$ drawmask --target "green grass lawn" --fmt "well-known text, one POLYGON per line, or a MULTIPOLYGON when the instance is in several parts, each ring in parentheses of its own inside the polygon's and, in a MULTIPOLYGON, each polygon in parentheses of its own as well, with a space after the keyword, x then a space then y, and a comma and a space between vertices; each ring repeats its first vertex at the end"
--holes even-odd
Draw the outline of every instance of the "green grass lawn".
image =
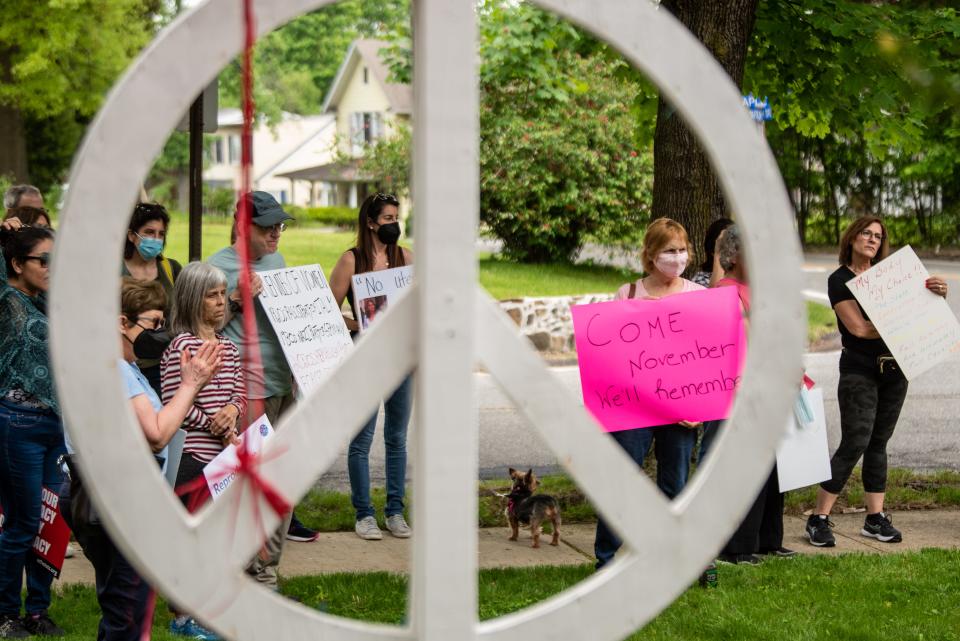
MULTIPOLYGON (((957 599, 956 569, 960 566, 960 551, 933 550, 885 555, 806 556, 781 560, 770 560, 757 567, 720 565, 718 589, 692 587, 645 628, 627 638, 633 641, 816 641, 894 639, 898 641, 946 641, 960 638, 960 603, 957 599)), ((380 623, 401 624, 406 621, 407 581, 404 576, 381 573, 297 577, 282 581, 281 590, 286 595, 330 614, 380 623)), ((479 576, 479 617, 485 620, 523 609, 576 584, 593 573, 590 565, 567 567, 549 567, 480 571, 479 576)), ((68 632, 65 641, 94 639, 99 614, 93 588, 73 585, 54 597, 50 613, 68 632)), ((152 632, 155 641, 175 641, 167 631, 170 617, 164 604, 159 603, 152 632)), ((541 625, 551 626, 549 616, 541 625)))

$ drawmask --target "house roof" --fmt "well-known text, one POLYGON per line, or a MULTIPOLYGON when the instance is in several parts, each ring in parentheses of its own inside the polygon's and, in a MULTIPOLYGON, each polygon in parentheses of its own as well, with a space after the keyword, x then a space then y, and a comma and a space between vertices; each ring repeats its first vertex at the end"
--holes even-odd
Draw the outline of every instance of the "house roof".
POLYGON ((374 181, 373 177, 363 173, 359 167, 359 158, 342 162, 335 162, 323 165, 282 173, 275 174, 278 177, 306 181, 329 182, 333 183, 342 182, 363 182, 374 181))
POLYGON ((370 71, 382 88, 388 100, 391 112, 401 114, 412 114, 413 94, 412 87, 408 84, 388 82, 390 72, 380 56, 380 50, 391 45, 386 41, 374 39, 358 39, 352 43, 340 67, 323 104, 323 112, 336 109, 358 64, 363 63, 370 71))

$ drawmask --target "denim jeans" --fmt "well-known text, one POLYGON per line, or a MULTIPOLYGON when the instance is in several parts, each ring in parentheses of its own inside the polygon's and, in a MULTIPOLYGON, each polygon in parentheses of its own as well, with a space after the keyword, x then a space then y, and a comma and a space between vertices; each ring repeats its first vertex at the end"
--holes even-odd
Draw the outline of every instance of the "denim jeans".
POLYGON ((26 614, 37 614, 46 610, 50 603, 50 591, 53 575, 36 562, 32 553, 33 541, 38 533, 41 514, 41 488, 46 486, 55 491, 61 487, 63 476, 56 460, 65 453, 63 430, 60 418, 51 412, 34 409, 0 401, 0 497, 5 517, 3 532, 0 536, 0 614, 18 616, 20 612, 23 574, 27 574, 27 595, 25 605, 26 614))
POLYGON ((725 421, 722 419, 703 422, 702 433, 697 459, 698 467, 703 465, 707 454, 710 450, 715 439, 718 434, 720 428, 725 421))
MULTIPOLYGON (((403 513, 404 504, 407 450, 406 445, 407 430, 412 407, 412 377, 408 376, 384 402, 385 419, 384 432, 387 500, 385 510, 386 517, 403 513)), ((350 444, 348 451, 348 471, 351 487, 351 499, 358 520, 375 514, 370 498, 369 455, 375 431, 378 412, 374 411, 372 416, 350 444)))
MULTIPOLYGON (((696 441, 696 430, 683 427, 675 424, 615 432, 610 434, 638 465, 642 464, 653 443, 657 464, 657 487, 672 501, 684 488, 688 477, 691 457, 696 441)), ((595 544, 596 568, 599 569, 612 560, 622 544, 621 540, 602 518, 598 518, 595 544)))

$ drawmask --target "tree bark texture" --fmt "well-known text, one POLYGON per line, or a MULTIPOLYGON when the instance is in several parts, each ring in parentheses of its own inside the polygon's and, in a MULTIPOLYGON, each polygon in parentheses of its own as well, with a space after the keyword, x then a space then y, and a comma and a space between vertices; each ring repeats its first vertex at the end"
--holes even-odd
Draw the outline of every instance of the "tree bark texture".
POLYGON ((19 109, 4 105, 0 105, 0 175, 11 175, 15 183, 29 182, 27 151, 23 120, 19 109))
MULTIPOLYGON (((727 210, 719 181, 713 171, 706 155, 693 134, 685 125, 679 113, 660 97, 654 140, 654 182, 652 211, 654 218, 665 216, 678 221, 686 228, 697 257, 691 261, 691 270, 703 260, 703 239, 707 228, 712 221, 731 214, 727 210)), ((758 0, 662 0, 661 7, 670 11, 701 41, 720 63, 739 88, 742 84, 747 49, 754 24, 758 0)))

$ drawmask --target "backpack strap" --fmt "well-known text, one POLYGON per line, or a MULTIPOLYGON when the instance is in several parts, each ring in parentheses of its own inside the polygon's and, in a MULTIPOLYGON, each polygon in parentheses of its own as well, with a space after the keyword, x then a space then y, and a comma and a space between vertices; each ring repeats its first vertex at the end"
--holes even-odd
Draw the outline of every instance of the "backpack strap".
POLYGON ((167 278, 169 283, 174 284, 173 270, 172 266, 169 260, 165 257, 161 255, 160 258, 160 265, 164 272, 167 278))
POLYGON ((631 282, 629 288, 628 298, 631 299, 635 298, 636 294, 636 282, 631 282))

